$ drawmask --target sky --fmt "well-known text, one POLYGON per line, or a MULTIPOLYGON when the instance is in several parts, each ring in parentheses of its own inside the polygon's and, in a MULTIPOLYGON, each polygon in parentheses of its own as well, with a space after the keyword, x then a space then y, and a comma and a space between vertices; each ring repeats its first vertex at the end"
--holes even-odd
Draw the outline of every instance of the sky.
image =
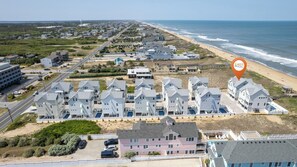
POLYGON ((0 0, 0 21, 37 21, 60 20, 120 20, 124 19, 135 20, 297 20, 297 0, 0 0))

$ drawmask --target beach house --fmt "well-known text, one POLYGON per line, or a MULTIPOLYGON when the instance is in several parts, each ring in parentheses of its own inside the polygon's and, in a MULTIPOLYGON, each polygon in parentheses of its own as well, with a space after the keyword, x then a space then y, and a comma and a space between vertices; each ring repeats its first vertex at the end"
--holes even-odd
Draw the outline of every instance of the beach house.
POLYGON ((168 115, 180 115, 184 114, 184 115, 188 114, 188 109, 189 91, 186 89, 178 89, 175 87, 171 87, 166 90, 164 105, 165 110, 168 115))
POLYGON ((121 57, 117 57, 114 61, 115 65, 120 65, 124 63, 124 61, 121 57))
POLYGON ((209 143, 208 153, 210 162, 208 167, 271 167, 296 167, 297 163, 297 158, 296 154, 297 150, 297 139, 287 140, 281 139, 279 140, 261 140, 239 141, 223 141, 213 142, 209 143))
POLYGON ((107 88, 107 90, 119 91, 123 92, 123 97, 126 97, 127 93, 127 90, 126 81, 122 80, 113 79, 111 80, 110 80, 106 82, 107 88))
POLYGON ((194 92, 198 87, 203 86, 208 87, 208 78, 202 77, 199 78, 195 76, 193 77, 189 77, 188 82, 188 87, 190 99, 193 100, 195 99, 194 92))
POLYGON ((162 94, 164 101, 166 97, 166 93, 168 89, 172 88, 181 89, 182 87, 182 81, 181 79, 173 78, 165 77, 164 79, 163 77, 162 84, 162 94))
POLYGON ((149 68, 143 67, 136 67, 132 69, 128 69, 128 70, 127 74, 129 78, 143 78, 152 79, 153 77, 153 76, 149 68))
POLYGON ((81 81, 79 84, 78 88, 78 92, 90 92, 92 93, 94 98, 94 102, 95 104, 99 103, 99 102, 100 86, 99 81, 81 81))
POLYGON ((258 112, 266 108, 266 107, 269 101, 270 103, 271 101, 269 93, 262 85, 258 84, 253 84, 249 83, 249 84, 242 88, 239 93, 238 100, 239 104, 245 109, 248 111, 253 112, 251 111, 258 112))
POLYGON ((124 113, 125 105, 125 100, 123 97, 124 95, 123 91, 117 91, 113 89, 108 89, 110 90, 106 90, 102 91, 100 98, 101 100, 101 105, 103 117, 123 117, 124 113))
POLYGON ((73 87, 72 83, 66 82, 53 82, 49 91, 49 92, 53 93, 57 93, 58 94, 65 99, 65 104, 68 104, 69 94, 72 90, 73 92, 73 87))
POLYGON ((56 66, 60 64, 61 62, 69 60, 68 59, 68 51, 64 50, 63 51, 59 51, 53 52, 47 57, 40 59, 41 64, 46 68, 48 68, 56 66))
POLYGON ((140 88, 135 91, 134 99, 135 111, 135 115, 138 116, 152 116, 156 114, 156 92, 154 89, 150 89, 140 88))
POLYGON ((154 80, 152 79, 146 79, 142 78, 140 79, 136 79, 135 82, 135 90, 137 90, 141 88, 150 89, 154 89, 154 80))
POLYGON ((194 154, 198 153, 197 146, 199 142, 198 135, 199 132, 195 123, 193 122, 177 122, 173 119, 169 117, 164 117, 166 118, 161 119, 160 123, 149 123, 142 121, 138 122, 134 124, 132 130, 118 130, 117 132, 119 143, 119 152, 121 157, 124 157, 125 153, 129 152, 133 152, 139 155, 146 155, 155 153, 159 153, 161 155, 181 155, 194 154))
POLYGON ((228 84, 228 90, 227 90, 229 95, 236 100, 238 99, 239 93, 241 89, 249 83, 253 83, 252 79, 242 78, 239 80, 235 77, 233 77, 229 79, 228 84))
POLYGON ((69 97, 68 106, 69 104, 69 113, 71 116, 71 118, 82 118, 87 117, 85 118, 94 117, 93 111, 94 107, 94 96, 92 92, 70 92, 69 97))
POLYGON ((195 103, 197 111, 196 114, 214 113, 218 113, 219 112, 221 96, 221 90, 220 92, 219 88, 208 88, 204 86, 201 86, 197 88, 194 94, 195 94, 195 103))
POLYGON ((37 109, 37 113, 39 118, 56 119, 63 117, 64 107, 65 107, 64 103, 64 99, 60 95, 55 93, 39 92, 36 96, 35 94, 34 101, 37 109))

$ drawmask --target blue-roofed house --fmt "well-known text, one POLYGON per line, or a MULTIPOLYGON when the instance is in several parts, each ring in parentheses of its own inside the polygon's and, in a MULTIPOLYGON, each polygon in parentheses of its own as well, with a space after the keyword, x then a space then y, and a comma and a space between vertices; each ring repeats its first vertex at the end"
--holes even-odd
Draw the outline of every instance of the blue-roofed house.
POLYGON ((118 57, 114 60, 115 65, 120 65, 125 62, 124 61, 122 58, 118 57))

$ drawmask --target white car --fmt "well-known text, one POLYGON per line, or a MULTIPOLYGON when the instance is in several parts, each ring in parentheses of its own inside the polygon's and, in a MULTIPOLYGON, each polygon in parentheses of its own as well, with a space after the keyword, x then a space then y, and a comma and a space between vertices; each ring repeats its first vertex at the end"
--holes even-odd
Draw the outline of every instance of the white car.
POLYGON ((104 150, 106 150, 117 151, 118 150, 117 146, 113 145, 110 145, 104 148, 104 150))

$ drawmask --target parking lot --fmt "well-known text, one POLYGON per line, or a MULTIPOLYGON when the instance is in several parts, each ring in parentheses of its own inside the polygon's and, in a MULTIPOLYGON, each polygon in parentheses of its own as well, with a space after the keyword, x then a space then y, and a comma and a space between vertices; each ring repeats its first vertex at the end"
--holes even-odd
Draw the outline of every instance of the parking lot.
POLYGON ((105 147, 104 145, 104 141, 106 140, 89 140, 85 148, 86 149, 78 149, 75 153, 71 155, 74 158, 72 159, 84 160, 97 159, 101 159, 101 151, 103 151, 105 147))
POLYGON ((223 92, 222 91, 221 98, 221 104, 227 106, 232 109, 234 113, 238 114, 245 113, 245 111, 239 106, 238 102, 231 98, 227 93, 223 92))

